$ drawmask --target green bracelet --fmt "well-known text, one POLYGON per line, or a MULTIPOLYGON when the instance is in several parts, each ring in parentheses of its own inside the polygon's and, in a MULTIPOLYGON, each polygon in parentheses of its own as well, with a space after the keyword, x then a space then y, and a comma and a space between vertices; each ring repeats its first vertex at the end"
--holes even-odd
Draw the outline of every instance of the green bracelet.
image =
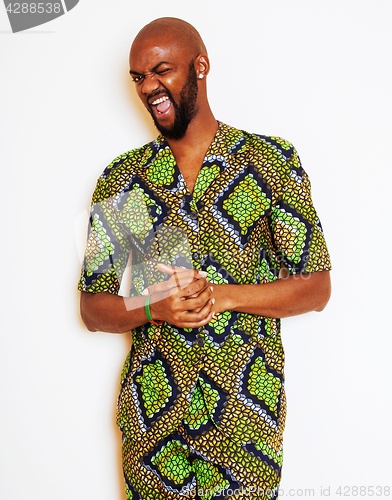
POLYGON ((152 318, 150 308, 150 297, 151 296, 147 295, 145 301, 145 310, 148 321, 151 322, 152 320, 152 318))
POLYGON ((158 322, 155 322, 152 317, 151 315, 150 306, 150 297, 151 296, 147 295, 145 301, 145 310, 148 321, 153 324, 159 326, 163 323, 163 320, 158 322))

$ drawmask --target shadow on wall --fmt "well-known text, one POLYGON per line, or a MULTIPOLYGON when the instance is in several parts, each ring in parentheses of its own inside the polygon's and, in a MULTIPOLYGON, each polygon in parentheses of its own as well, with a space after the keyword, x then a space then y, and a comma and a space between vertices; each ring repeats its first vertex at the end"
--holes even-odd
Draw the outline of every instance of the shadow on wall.
MULTIPOLYGON (((117 466, 116 469, 118 473, 119 494, 118 496, 119 500, 127 500, 125 490, 123 473, 122 462, 122 448, 121 444, 122 438, 121 432, 118 427, 116 421, 115 415, 115 411, 113 411, 113 433, 116 444, 116 462, 117 466)), ((125 347, 124 352, 124 361, 131 347, 132 343, 132 332, 127 332, 123 334, 124 346, 125 347)), ((119 391, 121 376, 121 366, 120 368, 120 374, 117 381, 116 390, 116 398, 119 391)))

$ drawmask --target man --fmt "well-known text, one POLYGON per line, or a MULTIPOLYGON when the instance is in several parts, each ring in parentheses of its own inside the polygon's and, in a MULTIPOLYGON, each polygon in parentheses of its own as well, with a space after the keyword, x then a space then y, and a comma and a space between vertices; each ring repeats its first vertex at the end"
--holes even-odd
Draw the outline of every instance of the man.
POLYGON ((132 330, 133 344, 123 369, 117 416, 123 435, 123 465, 128 499, 220 498, 235 495, 244 498, 276 498, 282 463, 282 437, 286 412, 283 369, 284 359, 280 335, 280 318, 324 309, 330 295, 329 258, 321 227, 310 197, 310 185, 293 146, 282 139, 249 134, 215 121, 207 100, 206 79, 210 69, 208 55, 200 35, 190 24, 175 18, 161 18, 145 26, 134 40, 130 54, 130 71, 138 93, 161 134, 156 141, 118 157, 100 176, 93 198, 90 234, 80 283, 82 319, 90 331, 123 332, 132 330), (130 297, 117 295, 129 255, 133 270, 130 297))

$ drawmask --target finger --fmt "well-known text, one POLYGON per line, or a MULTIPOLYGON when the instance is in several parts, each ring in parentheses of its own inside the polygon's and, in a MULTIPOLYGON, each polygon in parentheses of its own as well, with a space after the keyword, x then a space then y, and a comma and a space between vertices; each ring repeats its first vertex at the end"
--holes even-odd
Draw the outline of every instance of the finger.
POLYGON ((168 290, 171 288, 175 287, 177 285, 174 285, 168 281, 164 281, 150 286, 146 288, 141 292, 143 296, 151 295, 168 290))
POLYGON ((203 320, 212 312, 215 300, 213 299, 209 299, 205 305, 201 308, 199 312, 196 312, 192 310, 186 311, 184 311, 181 315, 181 317, 182 321, 187 322, 198 322, 203 320))
POLYGON ((212 318, 215 314, 215 312, 213 310, 213 309, 215 302, 215 298, 211 298, 201 310, 198 314, 204 316, 212 315, 212 318))
MULTIPOLYGON (((204 290, 200 290, 202 291, 198 293, 196 293, 187 297, 187 299, 195 298, 199 296, 204 290)), ((207 283, 207 287, 205 289, 208 287, 212 294, 213 290, 213 286, 208 282, 207 283)))
POLYGON ((200 315, 204 315, 208 310, 208 309, 213 307, 213 303, 208 303, 202 312, 197 314, 193 313, 189 313, 184 319, 184 320, 181 324, 181 328, 197 328, 205 325, 211 321, 215 315, 215 311, 211 310, 205 315, 203 319, 200 319, 200 315))
POLYGON ((212 314, 214 313, 210 313, 207 318, 206 318, 202 321, 194 323, 195 322, 186 322, 181 325, 181 328, 186 328, 190 329, 199 328, 206 325, 211 321, 213 317, 212 314))
POLYGON ((177 293, 178 290, 183 290, 182 296, 186 296, 194 294, 198 295, 206 287, 208 283, 205 278, 194 279, 193 270, 187 270, 183 273, 174 273, 169 279, 150 286, 142 291, 142 295, 150 295, 161 292, 170 290, 174 290, 173 293, 177 293))
POLYGON ((198 297, 207 290, 209 296, 213 292, 213 288, 210 283, 206 280, 193 280, 190 284, 183 288, 179 292, 181 296, 187 300, 198 297))
POLYGON ((193 269, 188 269, 175 266, 170 266, 165 264, 159 263, 157 266, 158 270, 167 274, 182 273, 188 273, 193 277, 197 279, 203 278, 207 277, 208 273, 205 271, 200 271, 193 269))
POLYGON ((176 293, 178 289, 182 289, 191 283, 194 279, 190 274, 180 274, 174 273, 172 277, 168 280, 157 283, 148 287, 142 291, 142 295, 151 295, 157 293, 174 289, 174 293, 176 293))
MULTIPOLYGON (((178 295, 168 296, 166 292, 161 294, 155 294, 151 296, 150 306, 153 317, 157 317, 177 326, 182 328, 184 323, 193 323, 197 324, 204 321, 210 314, 215 301, 214 297, 203 302, 199 312, 197 313, 191 310, 188 310, 189 306, 193 306, 192 301, 182 300, 178 295)), ((192 300, 200 305, 201 302, 200 297, 192 300)))
MULTIPOLYGON (((208 287, 203 293, 194 298, 190 299, 187 298, 183 303, 183 306, 190 312, 200 313, 203 309, 208 303, 211 298, 211 291, 208 287)), ((215 302, 215 298, 212 298, 212 306, 215 302)))

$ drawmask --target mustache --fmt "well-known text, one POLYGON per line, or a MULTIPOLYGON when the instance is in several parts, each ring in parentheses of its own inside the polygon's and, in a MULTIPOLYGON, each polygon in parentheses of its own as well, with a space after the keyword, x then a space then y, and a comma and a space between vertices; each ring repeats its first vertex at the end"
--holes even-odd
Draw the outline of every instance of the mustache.
POLYGON ((147 98, 148 105, 150 106, 150 100, 151 100, 155 97, 161 94, 166 94, 172 102, 173 100, 170 91, 163 86, 162 88, 156 90, 148 95, 147 98))

